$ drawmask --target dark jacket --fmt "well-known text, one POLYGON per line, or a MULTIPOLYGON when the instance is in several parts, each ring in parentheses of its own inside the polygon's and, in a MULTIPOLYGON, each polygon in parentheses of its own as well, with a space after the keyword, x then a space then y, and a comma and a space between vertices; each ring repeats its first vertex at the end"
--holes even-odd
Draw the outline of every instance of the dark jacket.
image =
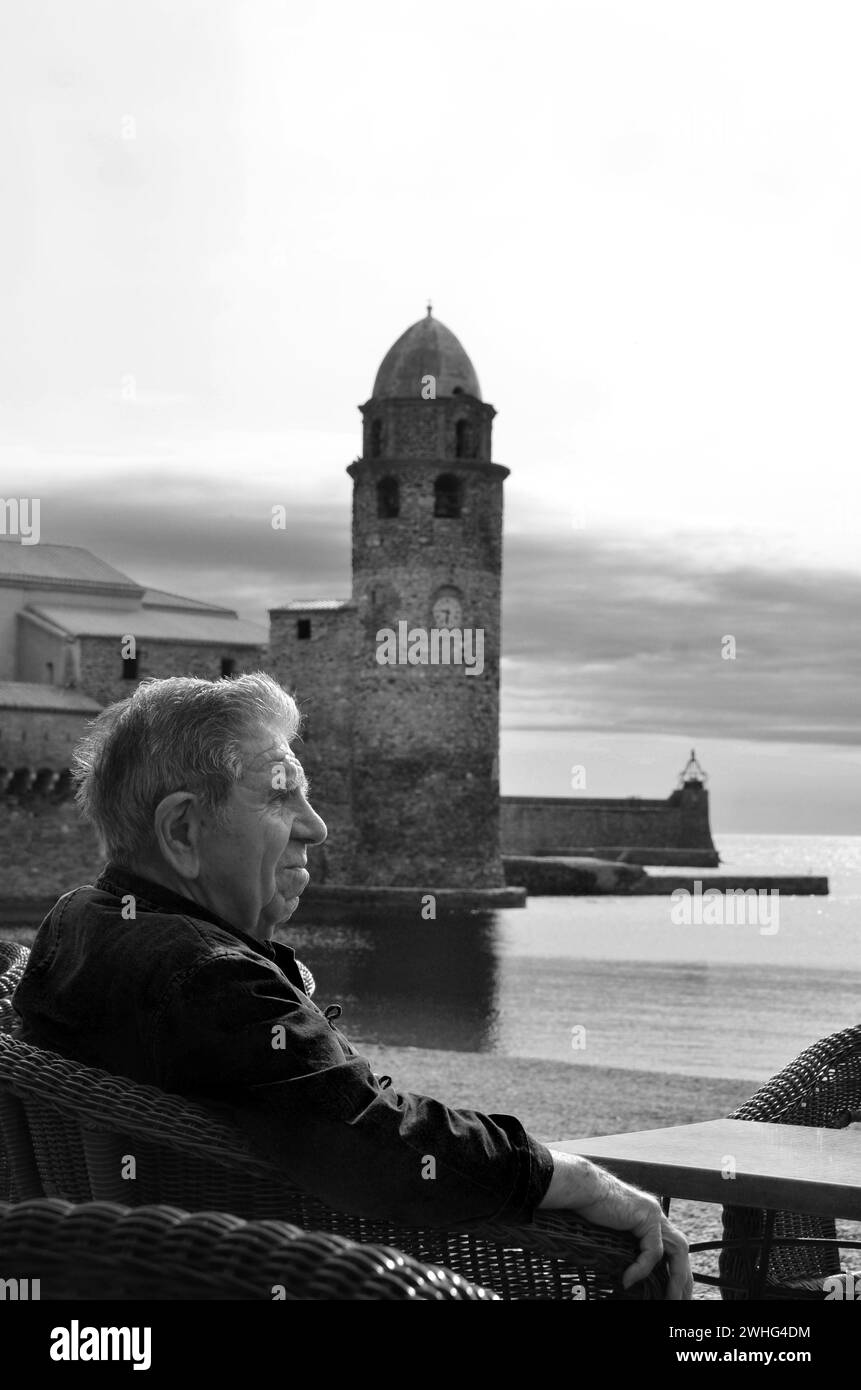
POLYGON ((291 947, 255 940, 197 904, 112 864, 93 886, 80 887, 60 899, 40 927, 13 1004, 23 1020, 23 1040, 96 1067, 184 1095, 233 1105, 249 1116, 261 1142, 275 1152, 287 1178, 337 1208, 363 1215, 437 1227, 500 1216, 528 1220, 546 1191, 552 1172, 552 1155, 511 1116, 452 1109, 432 1099, 386 1086, 307 994, 291 947))

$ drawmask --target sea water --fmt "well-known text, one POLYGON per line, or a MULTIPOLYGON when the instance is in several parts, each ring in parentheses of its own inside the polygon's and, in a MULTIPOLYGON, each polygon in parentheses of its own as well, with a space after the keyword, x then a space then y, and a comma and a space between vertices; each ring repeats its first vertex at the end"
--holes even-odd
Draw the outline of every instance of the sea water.
POLYGON ((829 897, 780 896, 778 930, 764 935, 756 924, 688 925, 673 923, 670 897, 531 898, 526 908, 427 921, 418 914, 367 912, 343 908, 323 914, 301 909, 282 934, 318 977, 318 1003, 341 1002, 344 1029, 356 1042, 486 1052, 583 1064, 764 1080, 817 1038, 861 1022, 861 837, 724 836, 716 838, 726 872, 826 873, 831 889, 829 897))

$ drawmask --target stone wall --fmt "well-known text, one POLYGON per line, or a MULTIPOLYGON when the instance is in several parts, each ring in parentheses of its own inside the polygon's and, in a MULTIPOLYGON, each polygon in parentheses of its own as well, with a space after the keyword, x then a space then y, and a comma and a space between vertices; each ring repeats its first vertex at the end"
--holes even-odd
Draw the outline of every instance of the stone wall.
POLYGON ((637 855, 638 862, 664 862, 660 850, 691 851, 698 857, 683 861, 705 865, 718 863, 709 825, 708 793, 699 783, 688 783, 665 800, 632 798, 623 799, 580 797, 502 797, 500 805, 500 836, 504 855, 532 855, 541 853, 606 855, 612 857, 626 850, 641 850, 648 856, 637 855))
MULTIPOLYGON (((355 845, 353 882, 395 887, 432 882, 442 889, 497 889, 504 884, 498 837, 498 727, 502 489, 507 470, 491 463, 403 458, 396 461, 362 459, 348 470, 354 480, 353 523, 353 573, 359 647, 354 668, 356 703, 353 738, 355 845), (391 664, 377 662, 377 632, 386 627, 397 632, 399 623, 432 630, 434 599, 439 589, 455 590, 461 601, 463 628, 480 629, 484 642, 484 668, 480 675, 467 675, 464 666, 391 664), (441 472, 454 473, 462 483, 462 508, 459 517, 434 516, 434 481, 441 472), (388 468, 400 482, 400 510, 397 517, 378 517, 377 484, 388 468)), ((408 407, 415 417, 434 414, 433 403, 411 402, 408 407)))
POLYGON ((491 455, 492 421, 496 413, 493 407, 466 395, 431 400, 398 399, 371 400, 361 407, 363 418, 363 455, 365 461, 387 461, 391 463, 409 459, 454 461, 456 457, 458 421, 463 421, 469 425, 474 446, 473 458, 489 462, 491 455), (379 426, 380 451, 375 454, 373 437, 375 421, 379 426))
MULTIPOLYGON (((353 479, 353 602, 336 607, 293 604, 270 612, 271 666, 278 681, 294 693, 309 717, 304 742, 297 749, 312 781, 312 801, 329 826, 329 842, 315 858, 326 884, 372 884, 385 889, 432 883, 441 891, 504 888, 498 836, 498 723, 502 486, 508 470, 488 462, 453 459, 452 431, 465 410, 488 432, 481 446, 488 453, 492 408, 477 402, 450 400, 441 402, 380 402, 379 407, 395 434, 399 458, 361 459, 348 470, 353 479), (434 626, 433 603, 440 589, 457 591, 462 605, 461 627, 481 630, 484 641, 482 674, 467 675, 463 665, 380 664, 377 632, 403 623, 430 631, 434 626), (436 517, 433 482, 444 471, 460 478, 462 507, 457 517, 436 517), (399 482, 399 512, 390 518, 378 515, 377 483, 392 474, 399 482), (310 623, 310 637, 298 637, 298 622, 310 623)), ((384 437, 385 455, 393 439, 384 437)))
POLYGON ((507 884, 524 886, 529 896, 590 896, 594 894, 624 895, 640 891, 640 886, 647 876, 643 867, 622 863, 607 863, 601 860, 545 857, 505 856, 504 867, 507 884))
POLYGON ((3 708, 0 712, 0 767, 12 771, 24 767, 37 771, 46 767, 58 772, 69 767, 74 746, 84 734, 87 724, 95 717, 95 713, 12 709, 3 708))
POLYGON ((21 796, 0 795, 0 862, 2 866, 2 900, 29 899, 42 903, 84 883, 93 882, 103 864, 103 858, 93 831, 81 821, 73 799, 29 793, 21 796))
POLYGON ((356 610, 351 603, 338 608, 321 609, 297 604, 270 611, 271 674, 296 698, 303 716, 303 733, 294 748, 311 782, 311 801, 328 826, 328 839, 324 845, 309 852, 314 883, 351 883, 354 842, 352 745, 354 680, 357 641, 356 610), (298 638, 299 621, 310 623, 310 638, 298 638))
MULTIPOLYGON (((137 644, 138 680, 148 676, 160 678, 177 675, 214 679, 221 676, 221 658, 233 658, 235 662, 234 674, 243 674, 267 667, 266 647, 255 648, 141 639, 137 644)), ((117 638, 81 637, 80 645, 81 690, 104 705, 127 698, 135 690, 137 681, 123 679, 121 645, 117 638)), ((133 615, 129 614, 130 636, 134 633, 133 615)))
MULTIPOLYGON (((479 569, 493 588, 495 604, 498 608, 502 554, 502 485, 507 471, 495 465, 460 464, 448 466, 402 462, 395 471, 386 462, 365 463, 351 465, 350 471, 356 483, 353 501, 353 545, 354 597, 376 593, 384 598, 388 587, 408 602, 411 592, 426 599, 430 588, 438 584, 457 582, 456 570, 470 575, 479 569), (462 507, 459 519, 434 516, 434 483, 442 472, 459 478, 462 507), (377 483, 391 475, 399 480, 400 512, 397 517, 379 518, 377 507, 377 483)), ((424 623, 430 616, 425 608, 412 620, 424 623)), ((391 622, 391 604, 380 616, 391 622)), ((471 625, 468 603, 463 621, 471 625)))

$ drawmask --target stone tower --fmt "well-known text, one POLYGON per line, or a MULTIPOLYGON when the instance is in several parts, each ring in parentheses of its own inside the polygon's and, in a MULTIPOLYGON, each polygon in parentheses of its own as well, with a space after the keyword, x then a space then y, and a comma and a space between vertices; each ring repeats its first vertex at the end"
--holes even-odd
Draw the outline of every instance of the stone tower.
POLYGON ((503 481, 509 470, 491 462, 492 406, 483 403, 476 372, 457 338, 427 308, 427 316, 404 332, 382 360, 370 399, 363 406, 363 451, 347 471, 353 479, 352 600, 294 602, 270 612, 271 657, 275 676, 296 694, 309 719, 300 755, 312 781, 312 796, 329 826, 329 840, 316 860, 319 883, 496 891, 505 887, 499 845, 499 667, 503 481))
POLYGON ((482 402, 477 374, 457 338, 433 316, 429 305, 426 317, 408 329, 389 350, 379 368, 370 400, 363 407, 363 454, 348 470, 353 479, 353 591, 359 638, 353 742, 354 882, 396 886, 428 884, 444 888, 500 888, 504 883, 499 850, 498 728, 503 481, 509 470, 491 462, 492 406, 482 402), (474 654, 483 642, 483 668, 433 662, 433 648, 422 661, 420 632, 459 629, 474 654), (387 630, 398 635, 398 662, 382 664, 380 634, 387 630), (412 656, 404 661, 404 640, 411 637, 412 656))

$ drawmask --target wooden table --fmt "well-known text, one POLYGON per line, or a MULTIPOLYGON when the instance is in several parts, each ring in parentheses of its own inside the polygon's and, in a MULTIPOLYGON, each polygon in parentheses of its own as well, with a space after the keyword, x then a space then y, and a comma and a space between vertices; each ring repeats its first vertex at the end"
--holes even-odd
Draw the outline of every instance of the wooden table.
POLYGON ((637 1186, 667 1198, 679 1197, 721 1204, 765 1209, 767 1214, 756 1273, 747 1293, 763 1288, 776 1210, 861 1221, 861 1128, 829 1129, 724 1119, 695 1124, 553 1143, 553 1148, 583 1155, 637 1186))

